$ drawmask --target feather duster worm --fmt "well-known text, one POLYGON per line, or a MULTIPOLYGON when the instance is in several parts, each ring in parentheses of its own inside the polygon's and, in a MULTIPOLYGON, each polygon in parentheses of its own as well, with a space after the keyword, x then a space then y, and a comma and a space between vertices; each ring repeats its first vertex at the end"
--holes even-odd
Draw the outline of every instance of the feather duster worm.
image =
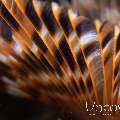
POLYGON ((41 102, 45 104, 51 104, 58 108, 63 109, 68 112, 72 112, 76 117, 76 119, 110 119, 114 118, 115 120, 114 114, 118 114, 119 110, 120 99, 119 94, 119 88, 120 72, 119 68, 120 62, 120 30, 119 25, 113 23, 109 21, 103 22, 99 20, 95 20, 79 15, 76 11, 71 8, 60 5, 54 2, 50 3, 46 1, 38 0, 1 0, 0 3, 0 76, 1 90, 2 90, 15 95, 25 97, 28 99, 33 99, 41 102))

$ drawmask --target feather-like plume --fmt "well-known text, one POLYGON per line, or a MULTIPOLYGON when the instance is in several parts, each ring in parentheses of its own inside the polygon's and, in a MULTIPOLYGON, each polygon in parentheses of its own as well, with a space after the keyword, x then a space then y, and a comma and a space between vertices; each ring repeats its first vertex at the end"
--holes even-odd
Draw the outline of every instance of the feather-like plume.
POLYGON ((116 2, 111 1, 111 7, 106 0, 106 2, 93 0, 91 1, 88 0, 84 1, 80 0, 68 1, 56 1, 59 3, 40 0, 0 0, 0 79, 1 91, 5 91, 11 94, 42 102, 44 104, 53 104, 55 107, 63 109, 73 113, 76 117, 76 119, 110 119, 114 116, 114 112, 103 111, 94 113, 92 117, 86 110, 86 102, 91 106, 96 103, 102 106, 115 104, 116 105, 120 105, 119 85, 120 75, 120 71, 119 67, 120 63, 120 39, 119 16, 118 8, 116 2), (110 14, 114 15, 112 18, 110 14))

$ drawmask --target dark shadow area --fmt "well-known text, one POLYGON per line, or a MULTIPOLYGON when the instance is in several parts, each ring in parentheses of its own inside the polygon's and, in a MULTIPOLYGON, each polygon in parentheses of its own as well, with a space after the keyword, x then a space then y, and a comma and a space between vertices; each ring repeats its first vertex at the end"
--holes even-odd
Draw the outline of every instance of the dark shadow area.
POLYGON ((72 120, 74 119, 70 116, 60 112, 61 111, 54 108, 52 108, 52 105, 50 106, 45 105, 38 103, 34 101, 27 100, 22 98, 18 98, 14 96, 9 95, 4 93, 0 93, 0 120, 72 120))

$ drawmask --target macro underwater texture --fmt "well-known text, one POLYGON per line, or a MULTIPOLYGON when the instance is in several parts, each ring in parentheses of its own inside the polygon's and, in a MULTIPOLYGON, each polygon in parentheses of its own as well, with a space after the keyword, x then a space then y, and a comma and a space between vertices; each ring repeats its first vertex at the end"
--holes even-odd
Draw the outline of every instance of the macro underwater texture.
POLYGON ((0 120, 119 120, 120 106, 120 22, 120 4, 119 0, 0 0, 0 120))

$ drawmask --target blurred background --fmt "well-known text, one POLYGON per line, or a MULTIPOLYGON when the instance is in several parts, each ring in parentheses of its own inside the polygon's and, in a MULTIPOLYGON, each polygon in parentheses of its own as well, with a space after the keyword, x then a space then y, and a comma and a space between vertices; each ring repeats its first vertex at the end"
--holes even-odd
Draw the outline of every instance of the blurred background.
POLYGON ((69 6, 71 7, 77 11, 78 9, 79 14, 88 17, 93 20, 96 19, 100 19, 102 21, 110 20, 112 22, 116 24, 118 24, 120 20, 120 0, 44 0, 42 1, 47 1, 51 2, 53 1, 65 6, 69 6))

